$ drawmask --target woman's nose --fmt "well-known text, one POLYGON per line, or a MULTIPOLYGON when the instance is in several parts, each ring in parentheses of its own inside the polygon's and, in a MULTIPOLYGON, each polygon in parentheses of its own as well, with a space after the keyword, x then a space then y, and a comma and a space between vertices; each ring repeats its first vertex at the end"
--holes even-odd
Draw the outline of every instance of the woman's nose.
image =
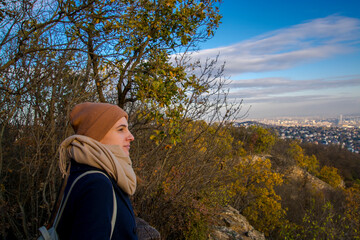
POLYGON ((131 141, 135 140, 134 139, 134 137, 130 131, 129 133, 128 140, 131 141))

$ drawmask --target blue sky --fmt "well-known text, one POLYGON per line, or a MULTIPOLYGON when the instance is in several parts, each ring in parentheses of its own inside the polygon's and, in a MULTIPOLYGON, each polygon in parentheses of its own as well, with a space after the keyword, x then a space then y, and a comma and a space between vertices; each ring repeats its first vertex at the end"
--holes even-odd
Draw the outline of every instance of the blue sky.
POLYGON ((279 0, 224 0, 220 7, 220 11, 223 16, 222 23, 212 39, 200 46, 200 51, 194 54, 195 58, 203 59, 212 58, 219 54, 219 59, 226 62, 225 73, 230 79, 230 99, 243 99, 245 107, 251 106, 249 118, 267 118, 293 116, 319 116, 330 117, 349 114, 360 114, 360 0, 303 0, 299 1, 279 0))

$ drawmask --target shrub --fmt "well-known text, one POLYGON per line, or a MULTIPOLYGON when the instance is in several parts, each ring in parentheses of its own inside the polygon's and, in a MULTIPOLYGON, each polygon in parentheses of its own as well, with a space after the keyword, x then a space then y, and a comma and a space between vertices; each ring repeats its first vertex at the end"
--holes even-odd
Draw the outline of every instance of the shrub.
POLYGON ((285 213, 284 209, 282 209, 280 201, 281 200, 280 196, 276 194, 274 188, 283 183, 282 175, 274 172, 271 169, 271 163, 269 159, 263 159, 259 158, 255 159, 249 156, 247 157, 238 159, 238 162, 231 172, 233 181, 230 186, 230 192, 233 197, 232 205, 240 211, 250 222, 258 230, 263 232, 267 235, 283 224, 285 213))
POLYGON ((337 187, 341 187, 343 181, 341 177, 338 173, 338 169, 337 169, 333 167, 325 166, 323 167, 322 167, 319 174, 319 178, 321 179, 330 185, 335 188, 337 187))

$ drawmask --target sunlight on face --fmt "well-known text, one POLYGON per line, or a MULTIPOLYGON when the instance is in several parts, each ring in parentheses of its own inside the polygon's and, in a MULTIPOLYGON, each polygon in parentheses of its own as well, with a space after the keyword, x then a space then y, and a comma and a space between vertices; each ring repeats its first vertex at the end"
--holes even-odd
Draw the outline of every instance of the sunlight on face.
POLYGON ((124 117, 123 117, 117 121, 114 125, 100 141, 101 143, 111 145, 118 145, 123 149, 125 153, 129 156, 130 144, 134 139, 134 137, 131 133, 128 128, 128 123, 126 118, 124 117))

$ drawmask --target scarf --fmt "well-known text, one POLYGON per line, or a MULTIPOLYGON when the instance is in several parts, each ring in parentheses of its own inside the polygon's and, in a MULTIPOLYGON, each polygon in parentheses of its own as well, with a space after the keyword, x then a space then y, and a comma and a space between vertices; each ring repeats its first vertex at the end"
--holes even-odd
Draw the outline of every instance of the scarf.
POLYGON ((63 141, 59 147, 60 157, 59 166, 62 173, 66 175, 66 166, 68 161, 72 159, 81 164, 86 164, 106 171, 117 183, 120 188, 129 195, 133 195, 136 188, 136 176, 132 167, 132 163, 130 159, 121 148, 119 145, 105 145, 89 137, 82 135, 72 135, 63 141))

